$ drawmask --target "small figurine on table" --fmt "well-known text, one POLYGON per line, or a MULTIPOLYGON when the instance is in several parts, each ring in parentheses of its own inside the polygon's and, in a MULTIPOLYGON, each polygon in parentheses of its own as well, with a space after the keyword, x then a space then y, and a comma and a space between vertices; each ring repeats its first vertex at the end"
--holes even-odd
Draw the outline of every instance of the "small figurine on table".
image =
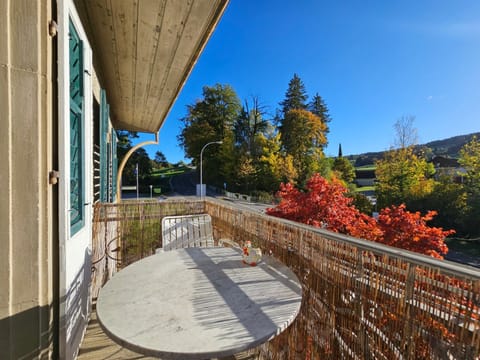
POLYGON ((242 259, 244 263, 252 266, 256 266, 258 262, 260 262, 262 255, 261 249, 259 248, 253 248, 251 242, 252 241, 246 241, 244 246, 243 249, 242 259))

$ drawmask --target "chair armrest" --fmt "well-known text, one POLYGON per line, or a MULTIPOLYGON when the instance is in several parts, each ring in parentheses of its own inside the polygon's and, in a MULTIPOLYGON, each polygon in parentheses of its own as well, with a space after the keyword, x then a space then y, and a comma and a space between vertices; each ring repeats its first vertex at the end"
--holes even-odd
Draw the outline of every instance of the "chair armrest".
POLYGON ((223 238, 218 240, 218 245, 221 246, 232 247, 236 248, 240 248, 239 244, 230 239, 223 238))

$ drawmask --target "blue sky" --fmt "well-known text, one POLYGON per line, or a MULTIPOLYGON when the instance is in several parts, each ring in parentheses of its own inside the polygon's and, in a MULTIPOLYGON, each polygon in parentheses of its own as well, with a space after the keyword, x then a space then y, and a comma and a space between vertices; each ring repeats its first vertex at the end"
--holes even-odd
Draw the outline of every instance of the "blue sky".
POLYGON ((339 142, 342 146, 344 155, 388 149, 393 143, 394 136, 393 123, 403 115, 412 115, 416 117, 415 123, 421 143, 463 134, 480 131, 480 1, 476 0, 415 0, 365 0, 307 0, 292 1, 288 0, 231 0, 227 9, 170 113, 160 133, 160 145, 144 148, 152 155, 158 150, 162 151, 170 162, 183 160, 184 154, 176 139, 181 127, 180 119, 186 115, 186 106, 201 98, 203 85, 231 84, 242 101, 252 96, 258 96, 272 116, 284 97, 289 81, 296 72, 303 81, 310 97, 318 92, 326 102, 332 118, 326 155, 336 155, 339 142))

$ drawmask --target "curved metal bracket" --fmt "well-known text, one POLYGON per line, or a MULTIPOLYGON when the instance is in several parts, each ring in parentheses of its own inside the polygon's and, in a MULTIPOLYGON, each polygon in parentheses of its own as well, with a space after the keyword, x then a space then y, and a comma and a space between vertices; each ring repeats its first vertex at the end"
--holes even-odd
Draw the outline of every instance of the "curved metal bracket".
POLYGON ((122 202, 121 201, 121 183, 123 171, 126 164, 131 155, 138 149, 144 146, 149 145, 158 145, 159 141, 158 137, 158 133, 156 133, 155 136, 155 140, 151 140, 140 143, 132 147, 125 155, 120 164, 118 168, 117 175, 117 184, 116 203, 122 202))

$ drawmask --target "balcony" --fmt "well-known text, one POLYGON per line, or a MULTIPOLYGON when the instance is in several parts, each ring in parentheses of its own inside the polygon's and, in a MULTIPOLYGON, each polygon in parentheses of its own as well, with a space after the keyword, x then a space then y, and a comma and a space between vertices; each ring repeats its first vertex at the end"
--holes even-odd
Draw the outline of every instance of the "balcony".
MULTIPOLYGON (((234 207, 231 203, 213 199, 200 200, 193 198, 184 200, 173 200, 158 202, 127 202, 119 204, 100 204, 95 208, 92 259, 94 268, 91 292, 94 301, 100 287, 119 269, 146 256, 152 255, 161 244, 161 220, 164 216, 208 213, 212 218, 214 239, 228 238, 240 243, 250 240, 259 244, 263 251, 270 252, 296 273, 303 285, 303 300, 300 313, 295 321, 288 329, 271 341, 247 353, 249 358, 273 359, 480 359, 480 274, 477 269, 439 260, 375 243, 357 239, 234 207)), ((104 336, 98 328, 89 326, 79 358, 87 359, 89 351, 85 345, 92 342, 94 337, 104 336)), ((124 359, 137 358, 139 354, 125 353, 124 359)), ((99 351, 106 343, 98 343, 92 347, 99 351)), ((236 358, 247 358, 246 353, 236 358)))

